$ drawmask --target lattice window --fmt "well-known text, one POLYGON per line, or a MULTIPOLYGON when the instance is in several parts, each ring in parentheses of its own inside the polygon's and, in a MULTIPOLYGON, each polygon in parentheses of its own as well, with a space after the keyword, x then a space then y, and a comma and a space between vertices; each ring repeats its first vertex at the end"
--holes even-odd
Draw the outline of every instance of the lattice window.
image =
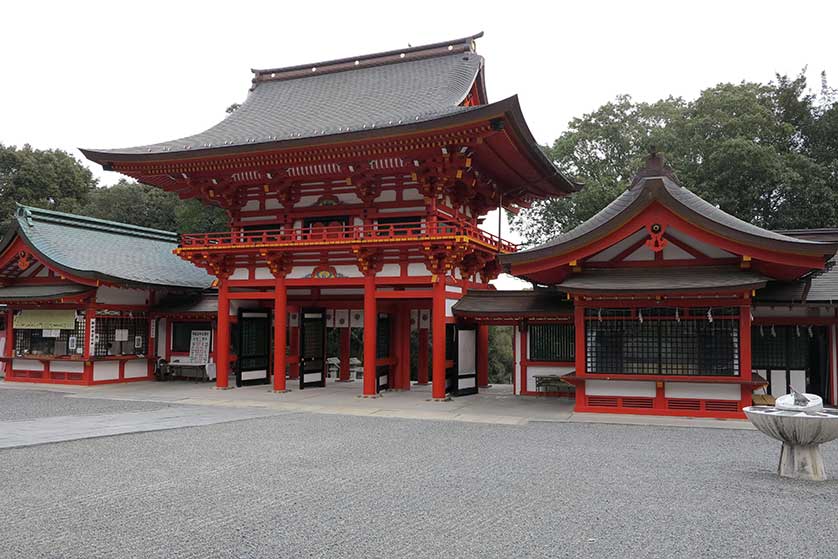
POLYGON ((85 332, 84 312, 78 312, 74 329, 64 329, 52 332, 39 329, 14 329, 15 353, 19 355, 29 354, 42 355, 82 355, 84 350, 85 332), (45 337, 45 333, 50 334, 45 337), (59 334, 53 337, 55 333, 59 334))
POLYGON ((739 333, 738 308, 704 308, 685 309, 663 308, 629 309, 586 309, 586 347, 587 371, 593 373, 620 374, 710 375, 719 376, 737 375, 739 370, 739 333))
POLYGON ((573 324, 530 324, 529 329, 529 344, 530 348, 529 359, 535 361, 572 362, 575 358, 575 329, 573 324))
POLYGON ((135 313, 131 315, 106 316, 108 317, 97 316, 95 330, 95 345, 94 356, 98 357, 112 355, 143 355, 147 354, 148 344, 149 322, 144 313, 135 313))

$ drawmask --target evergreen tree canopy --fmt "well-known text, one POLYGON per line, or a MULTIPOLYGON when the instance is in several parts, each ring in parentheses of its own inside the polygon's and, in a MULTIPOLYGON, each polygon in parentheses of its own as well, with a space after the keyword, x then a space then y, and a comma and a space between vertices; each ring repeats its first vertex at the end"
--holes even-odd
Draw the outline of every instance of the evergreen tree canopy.
POLYGON ((809 94, 804 72, 794 78, 779 75, 770 83, 721 84, 703 91, 698 98, 690 102, 671 97, 651 104, 635 102, 626 94, 569 123, 568 128, 547 151, 561 170, 585 183, 582 191, 568 197, 540 202, 517 216, 511 225, 524 236, 528 244, 540 243, 589 219, 628 187, 633 174, 652 145, 665 154, 682 184, 703 198, 739 218, 770 229, 838 226, 838 96, 827 84, 824 76, 819 95, 809 94))

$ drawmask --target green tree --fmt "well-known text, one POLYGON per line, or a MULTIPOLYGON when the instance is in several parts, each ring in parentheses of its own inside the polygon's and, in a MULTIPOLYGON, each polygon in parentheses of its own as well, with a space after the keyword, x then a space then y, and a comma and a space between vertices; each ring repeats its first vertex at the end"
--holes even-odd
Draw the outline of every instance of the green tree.
POLYGON ((625 95, 573 121, 548 151, 560 169, 586 183, 583 191, 568 197, 536 203, 531 209, 521 212, 511 223, 531 244, 542 242, 587 220, 622 192, 652 145, 665 153, 683 185, 733 215, 767 228, 818 227, 838 225, 838 105, 835 92, 828 87, 824 76, 820 95, 809 94, 804 72, 793 78, 779 75, 769 84, 721 84, 703 91, 694 101, 670 98, 649 104, 635 102, 625 95))
POLYGON ((79 209, 79 213, 92 217, 181 233, 190 232, 202 232, 226 230, 228 226, 226 213, 219 208, 212 206, 205 206, 196 200, 182 201, 174 194, 152 186, 121 179, 112 186, 95 189, 90 195, 87 203, 79 209))
POLYGON ((511 384, 514 365, 513 360, 513 328, 510 326, 489 326, 489 382, 492 384, 511 384))
POLYGON ((16 203, 70 212, 77 211, 87 200, 97 183, 89 169, 67 152, 60 150, 37 150, 26 144, 21 148, 0 145, 0 223, 8 223, 12 218, 16 203))

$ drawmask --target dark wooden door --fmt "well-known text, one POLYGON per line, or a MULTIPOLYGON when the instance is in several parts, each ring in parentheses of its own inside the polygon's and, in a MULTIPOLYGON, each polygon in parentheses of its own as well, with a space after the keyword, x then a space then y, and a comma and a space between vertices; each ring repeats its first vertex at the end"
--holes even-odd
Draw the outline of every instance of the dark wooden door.
POLYGON ((315 387, 325 387, 326 381, 326 315, 324 309, 303 309, 301 314, 300 343, 300 389, 315 387))
POLYGON ((271 310, 258 310, 240 309, 238 315, 238 342, 236 368, 236 386, 255 384, 266 384, 270 382, 270 374, 269 370, 271 343, 271 310))

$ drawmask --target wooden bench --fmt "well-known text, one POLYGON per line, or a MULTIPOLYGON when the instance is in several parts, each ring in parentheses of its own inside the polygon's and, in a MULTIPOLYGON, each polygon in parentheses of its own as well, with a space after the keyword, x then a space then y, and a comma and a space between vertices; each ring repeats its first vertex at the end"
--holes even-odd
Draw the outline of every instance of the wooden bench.
POLYGON ((575 392, 575 387, 564 381, 561 375, 534 375, 535 383, 537 392, 543 392, 547 393, 551 392, 558 393, 570 393, 575 392))

